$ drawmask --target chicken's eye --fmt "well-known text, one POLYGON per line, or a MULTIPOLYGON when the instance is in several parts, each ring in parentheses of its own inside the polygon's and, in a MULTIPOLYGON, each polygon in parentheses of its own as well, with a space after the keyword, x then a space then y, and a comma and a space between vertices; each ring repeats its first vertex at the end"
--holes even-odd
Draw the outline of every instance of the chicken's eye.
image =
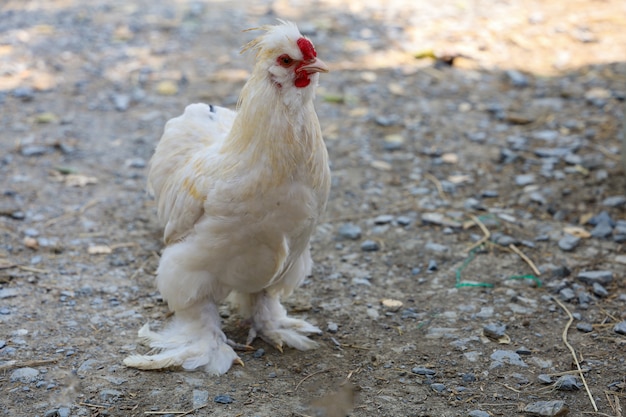
POLYGON ((294 61, 289 55, 285 54, 279 56, 277 60, 280 65, 284 67, 288 67, 292 65, 294 61))

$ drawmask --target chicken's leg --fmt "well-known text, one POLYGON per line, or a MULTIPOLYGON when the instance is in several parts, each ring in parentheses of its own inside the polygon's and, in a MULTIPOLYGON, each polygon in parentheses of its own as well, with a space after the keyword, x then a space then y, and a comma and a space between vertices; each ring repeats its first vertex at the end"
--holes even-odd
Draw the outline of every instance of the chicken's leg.
POLYGON ((160 369, 174 367, 180 367, 190 370, 202 367, 207 373, 219 375, 228 371, 233 363, 242 363, 240 359, 229 344, 226 337, 220 327, 220 319, 217 307, 214 302, 206 301, 199 301, 185 310, 177 311, 171 323, 160 333, 151 331, 148 324, 144 325, 140 330, 138 335, 147 345, 159 351, 153 355, 134 355, 127 358, 123 361, 127 366, 142 369, 160 369))
POLYGON ((281 351, 284 344, 300 350, 308 350, 318 347, 318 343, 308 338, 307 335, 312 334, 322 334, 320 329, 303 320, 288 317, 285 309, 281 304, 278 295, 272 295, 263 290, 262 292, 255 294, 249 296, 251 313, 250 322, 251 327, 248 335, 247 344, 251 344, 254 339, 258 336, 281 351))

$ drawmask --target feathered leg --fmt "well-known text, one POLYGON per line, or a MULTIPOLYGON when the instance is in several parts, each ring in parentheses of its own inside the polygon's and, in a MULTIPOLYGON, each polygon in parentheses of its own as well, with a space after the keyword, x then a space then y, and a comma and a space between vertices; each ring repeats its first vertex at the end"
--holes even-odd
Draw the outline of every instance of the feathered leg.
POLYGON ((242 307, 244 311, 249 309, 250 313, 250 329, 247 340, 248 346, 258 336, 281 351, 284 344, 300 350, 309 350, 318 347, 318 343, 306 337, 311 334, 322 334, 321 330, 317 327, 303 320, 288 317, 285 308, 281 305, 280 300, 278 295, 273 295, 265 291, 255 294, 251 294, 246 297, 239 297, 240 302, 243 298, 247 298, 248 305, 242 307))
POLYGON ((144 325, 138 333, 139 337, 151 347, 157 349, 158 353, 151 355, 134 355, 123 360, 126 366, 142 369, 160 369, 174 367, 181 367, 188 370, 203 367, 205 371, 211 374, 220 375, 226 373, 233 363, 243 363, 229 344, 226 337, 220 328, 220 319, 217 307, 214 302, 205 301, 199 301, 185 310, 177 311, 171 323, 160 333, 151 331, 148 324, 144 325))

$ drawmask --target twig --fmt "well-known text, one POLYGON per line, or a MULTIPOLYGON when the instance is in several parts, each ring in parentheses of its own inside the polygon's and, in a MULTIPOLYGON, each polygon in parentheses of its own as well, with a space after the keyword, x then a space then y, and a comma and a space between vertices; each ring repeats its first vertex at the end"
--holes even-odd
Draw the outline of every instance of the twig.
POLYGON ((88 403, 84 402, 80 402, 79 405, 96 408, 100 408, 104 409, 108 407, 104 405, 103 405, 88 403))
POLYGON ((26 266, 22 265, 16 265, 16 266, 18 269, 30 272, 39 273, 49 273, 49 271, 47 270, 36 268, 26 266))
POLYGON ((333 370, 337 369, 332 367, 322 370, 318 371, 308 375, 301 380, 296 386, 294 389, 294 392, 297 391, 301 384, 308 379, 312 377, 323 373, 333 370))
POLYGON ((540 277, 541 273, 532 261, 518 248, 513 244, 509 244, 509 248, 514 252, 528 264, 535 274, 535 275, 540 277))
POLYGON ((22 362, 19 362, 15 360, 12 360, 0 365, 0 371, 4 371, 9 369, 16 368, 29 367, 40 366, 52 363, 56 363, 58 359, 48 359, 44 360, 34 360, 22 362))
POLYGON ((588 386, 579 363, 576 352, 567 339, 567 335, 569 328, 573 322, 574 319, 571 313, 563 303, 555 297, 551 297, 566 313, 569 319, 562 333, 562 339, 564 343, 567 347, 571 353, 578 370, 580 376, 584 385, 589 398, 595 412, 598 412, 598 409, 592 394, 591 393, 588 386))
POLYGON ((474 215, 470 215, 471 218, 474 223, 479 226, 479 227, 482 231, 484 236, 479 240, 470 246, 467 250, 468 252, 477 247, 483 244, 489 240, 491 236, 489 231, 486 226, 482 223, 478 217, 474 215))
POLYGON ((200 409, 204 408, 208 406, 208 402, 204 404, 194 408, 187 411, 173 411, 169 410, 165 411, 145 411, 144 414, 151 415, 160 415, 175 414, 179 416, 180 417, 188 415, 200 409))
POLYGON ((441 183, 435 176, 427 172, 425 172, 423 176, 432 182, 433 182, 437 189, 439 196, 443 199, 447 199, 441 183))

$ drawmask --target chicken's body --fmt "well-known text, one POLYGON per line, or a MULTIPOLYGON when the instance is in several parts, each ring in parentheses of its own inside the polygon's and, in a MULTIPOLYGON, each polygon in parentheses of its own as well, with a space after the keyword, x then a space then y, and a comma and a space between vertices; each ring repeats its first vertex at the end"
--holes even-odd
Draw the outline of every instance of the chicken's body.
POLYGON ((156 196, 159 218, 165 227, 164 238, 166 245, 157 272, 157 287, 175 314, 173 321, 162 333, 151 332, 146 324, 138 334, 161 352, 154 355, 134 355, 124 361, 129 366, 145 369, 154 369, 178 366, 188 369, 203 367, 208 373, 225 373, 238 358, 221 329, 217 306, 234 290, 242 314, 249 319, 251 327, 247 343, 251 343, 257 335, 279 348, 286 344, 304 351, 318 345, 306 335, 319 332, 318 328, 302 320, 288 318, 279 297, 290 294, 311 270, 309 241, 318 220, 325 209, 330 183, 328 159, 319 124, 312 102, 319 72, 327 70, 308 41, 306 46, 294 24, 283 23, 277 26, 265 27, 266 34, 246 46, 257 50, 257 62, 254 72, 242 91, 238 113, 220 107, 194 104, 187 107, 183 115, 168 122, 150 164, 149 183, 156 196), (295 61, 300 60, 307 73, 285 64, 285 53, 295 61))

